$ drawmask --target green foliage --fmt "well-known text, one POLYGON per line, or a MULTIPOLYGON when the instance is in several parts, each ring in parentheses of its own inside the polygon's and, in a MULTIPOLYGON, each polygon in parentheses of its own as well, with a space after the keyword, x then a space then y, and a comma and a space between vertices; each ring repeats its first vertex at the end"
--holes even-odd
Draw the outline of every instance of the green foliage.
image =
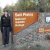
POLYGON ((8 9, 10 12, 10 9, 16 11, 22 11, 33 10, 37 10, 41 12, 47 12, 45 11, 50 12, 50 0, 17 0, 19 1, 14 4, 10 6, 11 5, 6 5, 4 9, 8 9))
POLYGON ((50 0, 48 0, 48 3, 50 3, 50 0))

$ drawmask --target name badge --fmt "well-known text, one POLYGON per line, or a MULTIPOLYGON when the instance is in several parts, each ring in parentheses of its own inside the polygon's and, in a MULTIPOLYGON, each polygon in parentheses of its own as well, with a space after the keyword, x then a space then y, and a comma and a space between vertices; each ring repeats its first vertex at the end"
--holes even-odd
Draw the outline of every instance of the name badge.
POLYGON ((4 17, 3 19, 5 19, 4 17))

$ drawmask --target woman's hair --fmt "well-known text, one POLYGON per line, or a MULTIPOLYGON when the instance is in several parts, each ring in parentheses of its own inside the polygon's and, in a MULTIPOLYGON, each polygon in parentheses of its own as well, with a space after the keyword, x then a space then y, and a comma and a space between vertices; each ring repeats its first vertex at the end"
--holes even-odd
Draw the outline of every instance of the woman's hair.
POLYGON ((4 12, 8 12, 8 10, 4 10, 4 12))
MULTIPOLYGON (((7 18, 11 19, 10 18, 9 13, 8 15, 7 13, 7 18)), ((5 16, 5 14, 2 15, 5 16)))
MULTIPOLYGON (((7 13, 7 18, 11 19, 10 18, 9 13, 8 15, 7 13)), ((8 10, 4 9, 6 10, 3 11, 8 13, 8 10)), ((3 14, 4 16, 6 15, 4 14, 3 14)))
POLYGON ((10 18, 9 13, 8 15, 7 13, 7 18, 11 19, 10 18))

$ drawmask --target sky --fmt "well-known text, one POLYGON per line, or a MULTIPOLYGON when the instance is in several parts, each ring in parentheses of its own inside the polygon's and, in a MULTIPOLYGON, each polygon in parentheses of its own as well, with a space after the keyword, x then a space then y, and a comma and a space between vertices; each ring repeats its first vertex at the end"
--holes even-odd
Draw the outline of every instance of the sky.
POLYGON ((13 2, 13 4, 17 2, 19 0, 0 0, 0 7, 4 8, 6 5, 7 4, 11 5, 13 2))

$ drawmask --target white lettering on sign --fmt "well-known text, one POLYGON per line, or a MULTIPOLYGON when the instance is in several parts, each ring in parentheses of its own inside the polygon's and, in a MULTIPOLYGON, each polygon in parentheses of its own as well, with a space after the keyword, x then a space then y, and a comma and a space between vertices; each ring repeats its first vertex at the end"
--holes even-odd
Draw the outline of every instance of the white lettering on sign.
POLYGON ((22 13, 17 14, 16 12, 15 14, 16 18, 18 16, 22 16, 22 13))
POLYGON ((21 26, 21 27, 25 25, 23 24, 15 24, 15 26, 21 26))
POLYGON ((25 23, 25 21, 15 21, 15 23, 25 23))
POLYGON ((44 32, 44 28, 39 28, 39 32, 44 32))
POLYGON ((22 16, 29 16, 27 17, 31 16, 29 17, 33 16, 33 13, 15 13, 16 18, 17 17, 22 16))
POLYGON ((26 20, 26 18, 15 18, 15 20, 26 20))
POLYGON ((15 13, 15 27, 18 26, 24 26, 25 25, 26 17, 32 17, 33 15, 33 13, 28 13, 30 12, 26 13, 25 12, 23 13, 15 13), (22 17, 23 15, 23 19, 22 17))
POLYGON ((23 13, 23 16, 33 16, 33 13, 23 13))

